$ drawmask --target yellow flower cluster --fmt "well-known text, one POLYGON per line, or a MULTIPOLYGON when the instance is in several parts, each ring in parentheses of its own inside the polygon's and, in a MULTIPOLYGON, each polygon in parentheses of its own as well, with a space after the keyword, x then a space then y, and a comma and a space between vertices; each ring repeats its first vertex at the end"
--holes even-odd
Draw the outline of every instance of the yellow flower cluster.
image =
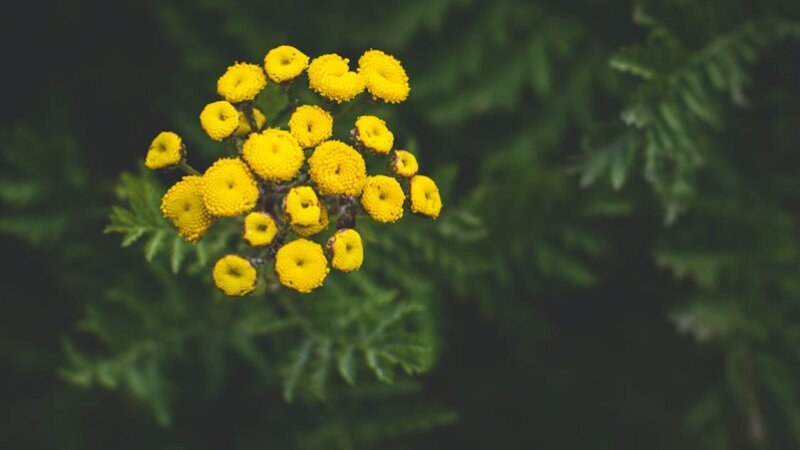
POLYGON ((216 159, 201 175, 185 161, 185 146, 180 136, 171 131, 159 132, 148 149, 145 164, 150 169, 180 168, 190 173, 165 192, 160 210, 186 240, 195 243, 205 235, 217 217, 242 217, 242 255, 228 254, 218 260, 211 271, 215 285, 228 296, 241 296, 253 292, 265 267, 272 267, 281 285, 305 294, 323 285, 331 267, 344 273, 358 270, 364 262, 364 242, 355 227, 358 216, 366 216, 379 223, 394 223, 402 218, 406 204, 412 213, 437 218, 443 206, 434 180, 419 174, 419 163, 412 153, 395 147, 395 137, 384 119, 374 115, 359 115, 354 122, 346 121, 350 136, 335 138, 333 108, 341 108, 334 104, 355 100, 365 89, 375 99, 394 104, 406 100, 410 92, 408 77, 399 60, 379 50, 368 50, 358 60, 357 70, 351 70, 348 59, 333 53, 311 58, 292 46, 282 45, 267 52, 262 65, 238 62, 229 67, 217 81, 217 92, 222 99, 207 104, 200 114, 200 124, 210 138, 230 145, 233 156, 216 159), (326 100, 318 105, 287 102, 294 105, 287 123, 273 123, 255 105, 268 81, 283 85, 288 96, 290 87, 305 72, 310 89, 326 100), (367 174, 366 155, 390 156, 386 173, 367 174), (265 264, 274 257, 274 265, 265 264))

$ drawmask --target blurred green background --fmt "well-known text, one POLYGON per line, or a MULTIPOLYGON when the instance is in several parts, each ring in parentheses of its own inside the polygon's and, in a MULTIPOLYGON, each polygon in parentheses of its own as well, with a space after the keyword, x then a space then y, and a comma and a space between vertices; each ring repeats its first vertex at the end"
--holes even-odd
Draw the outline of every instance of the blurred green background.
POLYGON ((2 250, 0 335, 1 449, 239 449, 262 448, 337 449, 544 448, 569 449, 787 449, 800 444, 800 13, 795 0, 494 1, 448 0, 273 2, 230 0, 111 2, 79 0, 18 3, 2 17, 6 106, 0 110, 0 243, 2 250), (335 51, 355 61, 364 49, 379 48, 399 57, 411 78, 411 99, 398 107, 373 109, 386 118, 399 144, 412 150, 442 188, 445 210, 434 224, 409 216, 393 227, 365 226, 367 263, 357 276, 333 276, 309 298, 268 292, 247 300, 222 301, 210 282, 208 263, 233 242, 224 232, 207 238, 200 253, 154 236, 164 223, 155 214, 142 241, 121 249, 119 234, 103 234, 113 205, 149 211, 177 174, 145 175, 139 168, 154 134, 168 128, 185 136, 192 163, 202 168, 225 152, 205 137, 196 118, 204 104, 215 99, 215 80, 233 60, 260 63, 268 49, 286 42, 311 56, 335 51))

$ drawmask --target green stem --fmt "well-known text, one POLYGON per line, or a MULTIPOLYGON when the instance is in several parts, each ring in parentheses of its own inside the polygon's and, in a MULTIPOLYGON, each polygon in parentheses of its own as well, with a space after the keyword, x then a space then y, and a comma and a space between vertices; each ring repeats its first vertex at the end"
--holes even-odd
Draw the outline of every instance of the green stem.
POLYGON ((177 167, 184 171, 185 172, 190 175, 202 175, 198 171, 189 165, 186 161, 182 159, 178 164, 177 167))
POLYGON ((246 104, 244 110, 245 117, 248 122, 250 129, 254 132, 259 132, 260 128, 257 123, 254 112, 254 102, 251 101, 246 104))
POLYGON ((282 85, 282 86, 286 95, 293 105, 297 106, 299 103, 299 99, 294 96, 292 92, 293 80, 283 84, 282 85))

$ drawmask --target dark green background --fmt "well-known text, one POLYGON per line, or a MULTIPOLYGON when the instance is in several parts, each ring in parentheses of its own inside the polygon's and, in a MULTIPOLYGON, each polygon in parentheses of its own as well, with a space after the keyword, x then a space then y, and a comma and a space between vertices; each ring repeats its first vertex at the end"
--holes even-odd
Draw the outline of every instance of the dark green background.
POLYGON ((791 1, 485 1, 454 0, 263 3, 249 0, 186 2, 106 2, 78 0, 17 3, 2 18, 4 108, 0 108, 0 190, 19 191, 9 180, 27 180, 38 193, 25 200, 4 192, 0 222, 2 256, 0 332, 0 447, 12 449, 411 448, 682 449, 791 448, 800 442, 800 310, 800 42, 788 38, 757 48, 743 107, 719 91, 722 125, 703 128, 703 167, 697 172, 686 212, 667 227, 664 206, 642 175, 639 156, 629 165, 626 186, 616 191, 604 180, 584 189, 574 168, 585 158, 580 142, 596 124, 615 121, 641 80, 610 68, 608 60, 620 47, 654 41, 649 28, 634 24, 634 10, 645 10, 662 19, 690 55, 743 24, 771 15, 798 22, 800 11, 791 1), (68 335, 83 348, 103 353, 104 344, 75 326, 93 303, 104 301, 97 286, 106 283, 145 298, 158 297, 162 284, 124 284, 128 273, 150 273, 138 250, 119 248, 119 236, 102 234, 114 198, 113 187, 121 171, 135 172, 153 135, 164 128, 181 132, 207 164, 215 151, 203 138, 195 114, 214 97, 215 80, 233 60, 259 62, 267 50, 287 42, 312 56, 336 51, 355 60, 365 48, 382 48, 402 60, 411 78, 411 98, 392 112, 392 129, 415 150, 430 173, 455 173, 444 194, 445 211, 467 211, 481 219, 485 235, 458 248, 483 265, 476 275, 458 277, 446 267, 428 272, 440 295, 434 313, 440 353, 432 370, 420 376, 409 401, 451 410, 453 420, 398 428, 375 444, 357 439, 310 443, 298 437, 338 416, 356 428, 360 417, 383 416, 391 425, 395 399, 285 403, 274 383, 260 386, 257 374, 232 357, 223 382, 207 396, 192 359, 181 361, 169 375, 179 387, 172 426, 162 428, 143 406, 123 391, 73 387, 57 374, 67 363, 61 339, 68 335))

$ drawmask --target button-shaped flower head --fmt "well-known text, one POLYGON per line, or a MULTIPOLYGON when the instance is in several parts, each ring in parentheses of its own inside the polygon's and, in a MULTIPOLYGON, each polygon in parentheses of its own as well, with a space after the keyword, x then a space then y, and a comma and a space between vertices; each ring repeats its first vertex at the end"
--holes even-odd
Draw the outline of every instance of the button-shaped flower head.
POLYGON ((239 127, 239 113, 233 105, 227 101, 221 100, 209 104, 205 106, 200 115, 201 126, 212 140, 220 141, 230 136, 239 127))
POLYGON ((328 241, 327 245, 332 255, 331 264, 335 269, 345 272, 350 272, 359 269, 363 263, 364 253, 362 240, 360 234, 354 229, 350 228, 346 228, 337 231, 328 241))
POLYGON ((218 94, 231 103, 237 103, 249 100, 253 100, 266 85, 266 77, 261 67, 255 64, 245 63, 236 63, 228 68, 224 74, 218 79, 217 86, 217 90, 218 94))
POLYGON ((302 105, 296 109, 289 120, 288 125, 291 133, 303 148, 309 148, 314 147, 328 139, 332 136, 333 128, 333 120, 330 114, 326 111, 318 106, 312 105, 302 105))
POLYGON ((321 206, 317 196, 313 189, 309 186, 298 186, 290 189, 284 200, 284 210, 289 217, 292 225, 305 226, 309 226, 319 222, 321 211, 321 206))
POLYGON ((385 121, 373 115, 364 115, 358 117, 355 123, 356 137, 365 147, 379 154, 387 154, 392 149, 394 142, 394 135, 387 127, 385 121))
POLYGON ((408 178, 416 175, 419 168, 416 157, 410 152, 403 150, 396 150, 393 155, 391 165, 392 171, 397 175, 401 177, 408 178))
POLYGON ((377 175, 368 177, 361 196, 361 203, 364 209, 370 217, 379 222, 385 223, 394 222, 401 218, 403 214, 403 205, 405 198, 402 188, 396 179, 385 175, 377 175))
POLYGON ((314 224, 306 226, 291 224, 290 227, 293 233, 300 237, 308 237, 319 233, 327 229, 329 222, 329 215, 327 209, 324 204, 320 203, 320 212, 319 219, 314 224))
POLYGON ((398 103, 406 100, 410 92, 409 79, 401 63, 394 57, 379 50, 368 50, 359 59, 359 72, 364 78, 367 90, 374 98, 383 100, 390 103, 398 103))
POLYGON ((163 131, 157 135, 151 143, 146 156, 145 162, 145 166, 152 170, 170 167, 179 163, 183 156, 185 149, 180 136, 173 132, 169 131, 163 131))
POLYGON ((307 293, 322 285, 329 271, 326 258, 320 245, 312 241, 304 239, 297 239, 282 246, 275 255, 275 269, 282 284, 302 293, 307 293))
POLYGON ((248 214, 244 220, 244 230, 243 239, 250 245, 254 247, 259 247, 271 244, 275 238, 279 230, 277 225, 273 217, 265 212, 255 211, 248 214))
POLYGON ((204 235, 212 223, 212 218, 207 210, 202 197, 202 178, 198 176, 185 176, 172 187, 163 195, 160 208, 164 216, 177 227, 180 235, 185 239, 191 242, 196 242, 204 235))
POLYGON ((251 134, 243 145, 242 154, 243 158, 257 175, 267 181, 283 182, 288 181, 296 176, 302 165, 304 158, 302 149, 295 138, 288 131, 270 128, 261 133, 251 134))
POLYGON ((255 179, 245 163, 237 158, 223 158, 218 160, 207 169, 202 177, 203 184, 202 197, 207 209, 212 215, 230 217, 239 215, 253 209, 259 196, 259 192, 255 179))
POLYGON ((349 101, 362 92, 365 87, 364 78, 357 72, 349 71, 349 60, 336 54, 326 54, 313 59, 308 68, 309 86, 315 91, 328 99, 339 103, 349 101))
POLYGON ((410 200, 412 212, 428 216, 433 218, 437 218, 442 208, 442 203, 438 187, 432 179, 423 175, 415 175, 410 182, 410 200))
POLYGON ((271 80, 277 83, 281 83, 292 80, 301 74, 307 68, 309 61, 309 57, 296 48, 288 45, 281 45, 271 50, 265 55, 264 62, 265 71, 271 80))
POLYGON ((229 296, 242 296, 251 292, 255 289, 257 277, 256 270, 248 260, 238 255, 228 254, 217 261, 212 270, 212 275, 215 285, 224 293, 229 296))
POLYGON ((309 174, 312 180, 317 184, 320 194, 325 195, 359 195, 366 179, 366 165, 363 157, 352 147, 340 141, 330 140, 318 145, 309 159, 309 174))

